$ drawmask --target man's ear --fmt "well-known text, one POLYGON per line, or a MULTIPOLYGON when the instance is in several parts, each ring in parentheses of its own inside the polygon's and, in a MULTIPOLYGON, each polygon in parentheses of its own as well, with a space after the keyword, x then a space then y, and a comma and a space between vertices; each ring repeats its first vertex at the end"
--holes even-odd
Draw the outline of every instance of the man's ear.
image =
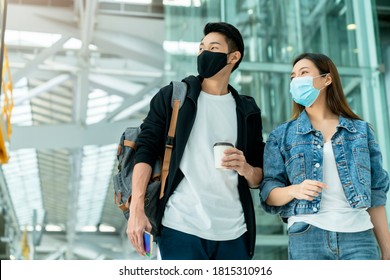
POLYGON ((240 59, 241 57, 241 53, 239 51, 235 51, 229 54, 228 62, 229 64, 233 64, 237 63, 240 59))

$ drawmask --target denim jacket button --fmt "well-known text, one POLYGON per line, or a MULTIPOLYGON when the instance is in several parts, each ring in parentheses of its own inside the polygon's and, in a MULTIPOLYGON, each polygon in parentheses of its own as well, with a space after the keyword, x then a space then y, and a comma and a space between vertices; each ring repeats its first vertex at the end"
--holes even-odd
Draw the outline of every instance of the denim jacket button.
POLYGON ((319 168, 320 166, 319 162, 318 164, 317 162, 315 165, 316 168, 319 168))

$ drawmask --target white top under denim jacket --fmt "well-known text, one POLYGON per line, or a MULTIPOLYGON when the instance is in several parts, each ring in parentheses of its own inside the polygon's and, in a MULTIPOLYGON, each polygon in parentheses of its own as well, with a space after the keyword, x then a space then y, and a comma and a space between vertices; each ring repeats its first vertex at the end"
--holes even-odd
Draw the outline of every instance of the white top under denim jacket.
MULTIPOLYGON (((269 213, 278 214, 283 218, 301 214, 316 214, 320 209, 321 194, 312 201, 294 199, 284 206, 269 206, 265 202, 271 192, 274 188, 287 186, 300 183, 306 179, 323 181, 323 151, 324 141, 321 133, 313 128, 305 111, 303 111, 297 119, 286 122, 274 129, 268 138, 264 153, 264 178, 261 184, 260 199, 262 207, 269 213)), ((336 132, 331 139, 332 146, 340 179, 347 201, 352 208, 368 208, 386 204, 386 194, 389 189, 389 176, 382 166, 382 155, 373 133, 367 122, 363 121, 345 118, 340 116, 336 132)))
POLYGON ((323 189, 321 193, 321 207, 316 215, 310 214, 301 214, 292 216, 288 218, 288 229, 296 222, 303 222, 317 227, 324 230, 336 232, 362 232, 374 228, 366 208, 351 208, 346 198, 340 178, 338 175, 337 166, 331 142, 329 141, 324 144, 323 149, 323 182, 329 187, 323 189))

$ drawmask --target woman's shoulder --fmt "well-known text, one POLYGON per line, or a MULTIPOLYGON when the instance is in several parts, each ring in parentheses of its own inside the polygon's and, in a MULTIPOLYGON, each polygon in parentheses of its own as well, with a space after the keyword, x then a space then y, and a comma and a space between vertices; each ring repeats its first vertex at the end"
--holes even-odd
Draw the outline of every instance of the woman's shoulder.
POLYGON ((350 118, 346 119, 351 123, 358 133, 359 132, 363 132, 372 131, 372 125, 366 121, 361 119, 357 119, 350 118))
POLYGON ((349 118, 349 119, 354 125, 363 126, 367 126, 369 123, 366 121, 362 119, 357 119, 349 118))
POLYGON ((296 130, 297 119, 293 119, 291 120, 285 121, 279 124, 271 131, 270 136, 271 137, 279 138, 281 137, 290 131, 294 130, 294 129, 296 130))

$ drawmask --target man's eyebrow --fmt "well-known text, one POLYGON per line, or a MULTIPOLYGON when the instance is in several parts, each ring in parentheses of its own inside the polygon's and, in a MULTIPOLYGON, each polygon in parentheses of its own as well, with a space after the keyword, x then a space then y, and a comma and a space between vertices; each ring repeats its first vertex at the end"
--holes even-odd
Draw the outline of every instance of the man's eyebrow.
MULTIPOLYGON (((210 42, 209 45, 216 44, 221 45, 221 43, 214 41, 216 42, 210 42)), ((199 43, 201 44, 199 45, 204 45, 203 41, 199 43)))

